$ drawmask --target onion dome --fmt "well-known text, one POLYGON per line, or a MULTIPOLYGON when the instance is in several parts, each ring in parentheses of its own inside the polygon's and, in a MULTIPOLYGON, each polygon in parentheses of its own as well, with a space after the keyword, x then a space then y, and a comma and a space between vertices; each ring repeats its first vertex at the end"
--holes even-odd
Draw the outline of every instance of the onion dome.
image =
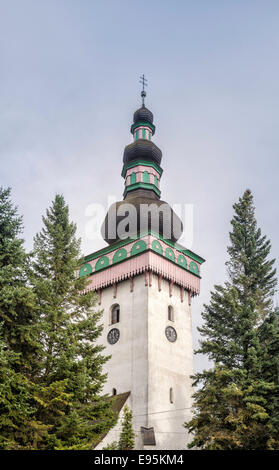
POLYGON ((138 139, 131 144, 126 146, 124 152, 123 157, 123 161, 124 165, 131 161, 143 159, 142 160, 152 161, 160 165, 162 157, 162 153, 160 149, 150 140, 144 139, 138 139))
MULTIPOLYGON (((134 139, 133 143, 126 146, 124 150, 122 176, 126 182, 123 195, 124 200, 112 204, 109 209, 101 228, 101 232, 104 239, 108 244, 112 244, 131 235, 136 236, 151 231, 174 243, 181 237, 183 226, 180 219, 166 202, 160 200, 161 193, 160 189, 161 177, 163 171, 161 167, 162 152, 151 139, 155 131, 152 112, 145 107, 144 100, 146 93, 144 88, 141 93, 142 105, 134 114, 131 130, 134 139)), ((146 81, 143 75, 143 89, 146 81)))
POLYGON ((160 200, 150 191, 138 190, 137 192, 129 193, 123 201, 119 201, 111 205, 103 223, 101 229, 102 238, 110 245, 122 239, 127 239, 127 231, 131 234, 131 227, 135 227, 132 236, 143 235, 149 230, 160 235, 165 239, 175 242, 179 239, 183 231, 183 225, 180 219, 167 202, 160 200), (142 208, 144 204, 147 215, 143 218, 142 208), (134 209, 129 213, 129 203, 134 209))
POLYGON ((140 121, 148 123, 153 124, 153 113, 144 106, 146 105, 141 105, 143 106, 136 111, 135 111, 133 119, 134 124, 135 124, 140 121))
POLYGON ((145 127, 147 131, 148 136, 149 135, 148 130, 150 131, 150 137, 155 134, 155 126, 153 123, 153 115, 151 111, 146 108, 144 104, 143 103, 142 107, 137 110, 134 114, 133 120, 133 124, 131 126, 131 132, 135 137, 135 132, 143 127, 145 127))

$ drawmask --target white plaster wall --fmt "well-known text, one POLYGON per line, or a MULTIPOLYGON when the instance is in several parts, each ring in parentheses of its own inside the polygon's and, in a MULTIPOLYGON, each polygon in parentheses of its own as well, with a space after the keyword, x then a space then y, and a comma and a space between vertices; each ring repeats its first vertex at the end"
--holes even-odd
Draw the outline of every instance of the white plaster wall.
MULTIPOLYGON (((162 279, 161 291, 158 290, 158 278, 153 273, 151 286, 145 286, 145 275, 139 275, 134 278, 134 290, 130 293, 130 281, 126 280, 117 285, 117 297, 113 298, 114 288, 110 287, 102 290, 102 299, 100 308, 104 310, 103 315, 104 330, 100 342, 106 346, 105 353, 112 356, 104 367, 109 376, 103 392, 111 394, 114 387, 119 394, 130 391, 129 404, 133 412, 133 423, 136 434, 136 449, 185 449, 189 438, 183 426, 184 422, 190 419, 191 396, 193 392, 190 377, 193 372, 193 356, 191 314, 186 290, 183 303, 180 297, 180 287, 173 285, 171 298, 169 294, 169 282, 162 279), (155 427, 156 447, 143 447, 140 430, 141 426, 155 427), (110 312, 111 306, 117 302, 120 306, 120 320, 118 324, 110 325, 110 312), (107 335, 110 329, 115 327, 120 330, 120 338, 116 344, 110 345, 107 341, 107 335), (167 325, 173 326, 177 332, 177 341, 173 343, 169 342, 165 335, 165 329, 167 325), (168 321, 168 304, 174 308, 174 322, 168 321), (170 404, 169 393, 172 386, 174 403, 170 404)), ((119 424, 98 448, 102 448, 110 442, 118 439, 116 435, 119 430, 119 424)))
POLYGON ((193 372, 193 354, 191 311, 188 301, 188 295, 185 290, 183 303, 181 302, 180 287, 174 285, 172 289, 172 296, 169 295, 169 284, 166 280, 162 280, 161 291, 158 291, 157 276, 153 276, 152 285, 149 289, 148 302, 148 322, 149 340, 148 349, 149 353, 148 362, 149 367, 148 374, 148 404, 149 426, 153 426, 156 431, 156 449, 185 449, 190 437, 183 426, 184 422, 190 419, 191 409, 192 382, 190 376, 193 372), (174 327, 177 333, 177 340, 172 343, 165 337, 165 328, 169 325, 174 327), (174 321, 168 321, 168 305, 173 306, 174 316, 174 321), (170 403, 170 388, 173 388, 173 403, 170 403))
POLYGON ((134 428, 136 432, 136 444, 137 448, 142 448, 140 432, 140 426, 147 426, 147 402, 148 380, 148 334, 147 330, 148 324, 148 289, 145 285, 144 275, 140 275, 134 278, 134 290, 130 293, 130 281, 128 280, 122 282, 117 285, 117 297, 113 298, 114 288, 110 287, 102 290, 101 308, 104 309, 103 316, 104 329, 100 342, 106 346, 105 354, 111 355, 111 359, 105 364, 104 371, 108 373, 108 380, 103 390, 111 396, 113 387, 118 393, 131 392, 130 398, 130 402, 134 418, 134 428), (120 322, 113 325, 110 324, 110 308, 116 303, 120 304, 120 322), (107 335, 110 329, 115 327, 120 330, 120 338, 116 344, 110 345, 107 340, 107 335))

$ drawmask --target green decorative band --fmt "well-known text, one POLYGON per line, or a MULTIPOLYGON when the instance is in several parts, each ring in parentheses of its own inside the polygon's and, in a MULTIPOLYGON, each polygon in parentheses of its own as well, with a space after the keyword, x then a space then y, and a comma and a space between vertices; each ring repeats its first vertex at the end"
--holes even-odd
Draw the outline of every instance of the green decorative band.
POLYGON ((199 273, 198 265, 193 261, 191 263, 190 261, 189 269, 192 273, 197 274, 199 273))
POLYGON ((97 271, 104 268, 105 267, 109 265, 109 258, 106 256, 102 256, 104 257, 99 258, 97 262, 96 261, 95 270, 97 271))
POLYGON ((186 269, 187 269, 187 262, 186 258, 182 255, 178 255, 177 261, 177 265, 178 264, 182 267, 186 269))
MULTIPOLYGON (((201 264, 206 260, 195 253, 179 244, 165 239, 159 234, 151 230, 140 233, 138 236, 138 238, 150 235, 152 235, 159 239, 152 242, 160 244, 158 240, 161 240, 169 246, 181 252, 181 254, 186 255, 193 260, 194 260, 201 264)), ((117 241, 111 245, 101 249, 93 253, 86 256, 80 260, 80 264, 86 263, 93 260, 105 255, 132 242, 136 242, 136 238, 129 238, 117 241)))
POLYGON ((163 255, 163 249, 161 243, 156 240, 153 240, 152 245, 152 250, 162 255, 163 255))
POLYGON ((131 252, 131 256, 132 256, 141 252, 145 251, 147 247, 146 242, 142 240, 138 240, 132 247, 131 252))
POLYGON ((122 248, 115 252, 115 253, 113 257, 113 261, 112 262, 113 264, 123 260, 127 257, 127 251, 123 248, 122 248))
MULTIPOLYGON (((200 264, 204 263, 205 261, 205 259, 196 254, 190 250, 186 249, 182 249, 181 251, 186 255, 195 260, 200 264)), ((177 245, 177 249, 181 250, 181 245, 177 245)))
POLYGON ((149 183, 145 183, 139 182, 141 183, 132 184, 126 187, 124 192, 123 195, 124 199, 129 191, 132 191, 138 189, 146 189, 153 190, 160 198, 161 192, 154 184, 149 183))
POLYGON ((92 273, 92 268, 91 264, 88 263, 83 265, 79 272, 79 277, 82 277, 88 275, 92 273))
POLYGON ((137 127, 143 127, 141 126, 147 127, 151 130, 153 135, 154 135, 155 131, 155 126, 150 123, 140 121, 136 123, 131 126, 131 133, 133 134, 135 129, 139 128, 137 127))
MULTIPOLYGON (((184 269, 200 279, 201 277, 199 274, 198 267, 195 262, 191 262, 188 270, 187 267, 187 263, 185 258, 185 265, 182 265, 181 261, 175 261, 171 254, 172 250, 169 248, 170 251, 167 252, 168 248, 165 250, 165 254, 163 254, 163 249, 159 241, 154 240, 152 243, 152 251, 154 251, 160 256, 168 259, 171 263, 184 269)), ((112 264, 107 265, 101 268, 103 270, 111 267, 112 265, 123 262, 127 259, 127 251, 124 249, 120 249, 115 253, 113 257, 112 264)), ((150 251, 143 240, 140 240, 134 244, 131 251, 130 257, 133 257, 141 253, 150 251), (143 245, 139 244, 141 241, 145 244, 143 245)), ((91 272, 82 269, 85 267, 81 268, 79 276, 80 277, 90 274, 93 275, 101 270, 96 270, 93 273, 91 265, 91 272)))
POLYGON ((86 256, 82 260, 81 258, 80 263, 91 261, 104 255, 110 253, 116 249, 126 245, 131 242, 136 241, 136 237, 134 240, 133 239, 127 238, 128 239, 120 240, 112 244, 93 253, 86 256))
POLYGON ((175 255, 172 249, 170 248, 166 248, 165 251, 165 257, 172 260, 173 261, 175 261, 175 255))
POLYGON ((141 160, 134 160, 124 165, 122 171, 121 175, 124 179, 125 178, 127 170, 136 166, 142 165, 143 166, 148 166, 154 168, 159 174, 161 176, 163 172, 163 169, 158 165, 154 162, 147 161, 141 160))

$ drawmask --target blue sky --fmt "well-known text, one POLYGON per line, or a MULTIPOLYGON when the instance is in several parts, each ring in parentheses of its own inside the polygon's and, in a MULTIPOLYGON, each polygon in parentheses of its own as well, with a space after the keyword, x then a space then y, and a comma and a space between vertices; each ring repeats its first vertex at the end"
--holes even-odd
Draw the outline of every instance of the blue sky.
MULTIPOLYGON (((226 253, 233 204, 248 186, 254 194, 258 221, 263 231, 272 241, 272 255, 276 258, 278 251, 278 165, 279 37, 278 32, 279 2, 270 0, 151 0, 147 1, 43 0, 0 0, 0 164, 1 184, 12 187, 14 200, 24 217, 26 246, 30 250, 34 234, 41 229, 41 217, 57 192, 63 193, 70 206, 72 220, 77 222, 84 253, 91 252, 101 247, 101 242, 95 243, 85 238, 85 207, 92 202, 106 203, 108 193, 122 199, 123 185, 121 174, 123 149, 132 139, 129 130, 133 113, 140 105, 140 87, 138 77, 143 73, 148 77, 147 106, 152 110, 157 129, 154 140, 163 152, 162 198, 171 203, 194 203, 194 243, 192 249, 205 258, 200 297, 193 302, 193 320, 195 346, 198 338, 196 327, 200 322, 202 303, 208 302, 213 284, 224 282, 226 253)), ((197 368, 205 365, 207 361, 196 359, 197 368)))

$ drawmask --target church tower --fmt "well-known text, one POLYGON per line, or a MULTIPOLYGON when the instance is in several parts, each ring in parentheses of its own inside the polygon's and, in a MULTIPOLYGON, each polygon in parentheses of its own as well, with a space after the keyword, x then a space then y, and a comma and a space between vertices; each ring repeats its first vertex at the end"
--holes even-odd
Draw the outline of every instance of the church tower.
MULTIPOLYGON (((152 140, 155 130, 152 112, 145 107, 144 99, 146 94, 143 86, 142 105, 134 114, 131 130, 133 142, 124 148, 122 175, 125 181, 123 199, 110 207, 102 227, 102 235, 108 246, 85 257, 85 262, 80 271, 80 276, 89 275, 89 290, 93 289, 97 292, 99 305, 103 312, 103 332, 99 342, 107 347, 105 351, 111 358, 104 367, 109 376, 103 392, 109 395, 117 395, 122 406, 125 401, 133 413, 133 426, 136 436, 136 449, 185 449, 189 438, 182 424, 191 418, 191 398, 193 391, 190 377, 193 372, 193 357, 191 311, 191 301, 200 291, 200 267, 204 259, 177 243, 183 229, 181 221, 168 204, 160 199, 161 178, 163 171, 161 165, 162 153, 152 140)), ((100 449, 119 438, 119 423, 96 448, 100 449)))

